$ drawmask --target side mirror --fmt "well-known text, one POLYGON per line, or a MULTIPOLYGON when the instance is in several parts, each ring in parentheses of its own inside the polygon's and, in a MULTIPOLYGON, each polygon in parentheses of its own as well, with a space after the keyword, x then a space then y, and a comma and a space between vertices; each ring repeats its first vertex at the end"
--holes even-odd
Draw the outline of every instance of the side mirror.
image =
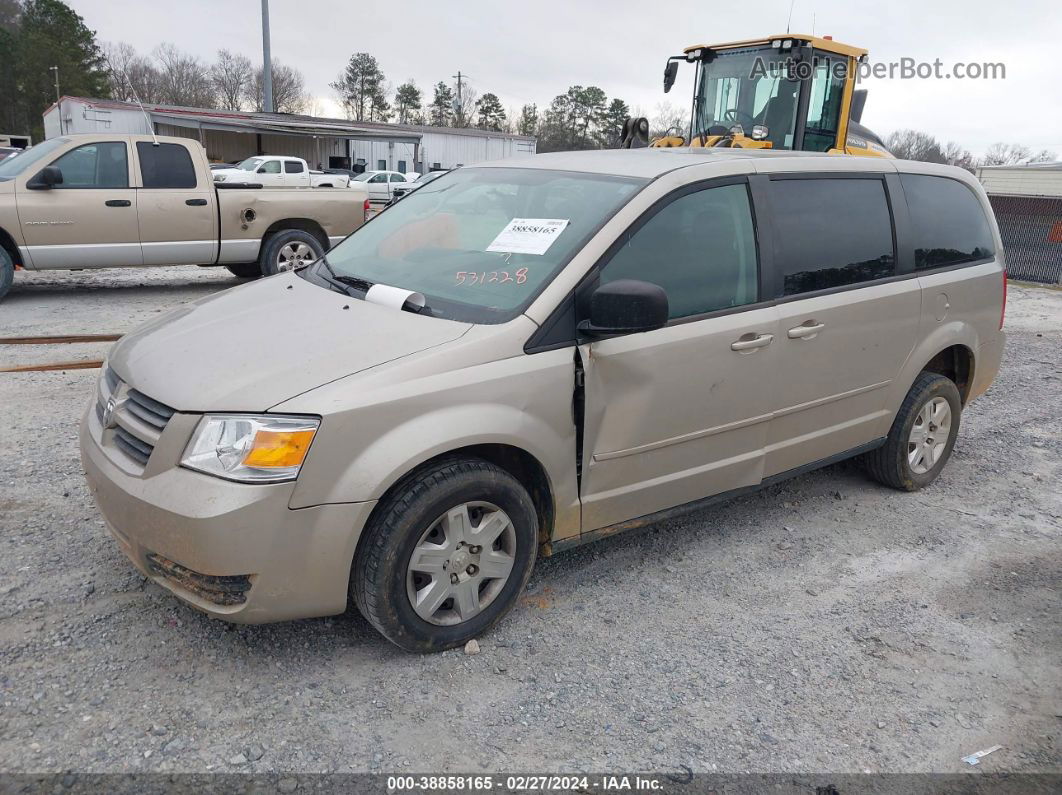
POLYGON ((55 186, 63 183, 63 175, 61 169, 53 165, 45 167, 27 182, 26 188, 37 190, 48 190, 55 186))
POLYGON ((669 60, 665 66, 664 79, 664 93, 668 93, 673 86, 676 80, 679 65, 677 61, 671 61, 669 60))
POLYGON ((663 288, 654 284, 637 280, 618 280, 599 285, 590 298, 590 318, 579 322, 578 329, 588 335, 602 337, 649 331, 663 327, 668 323, 669 311, 667 294, 663 288))
POLYGON ((863 112, 866 103, 868 92, 867 88, 853 91, 850 114, 850 118, 852 122, 860 123, 863 112))

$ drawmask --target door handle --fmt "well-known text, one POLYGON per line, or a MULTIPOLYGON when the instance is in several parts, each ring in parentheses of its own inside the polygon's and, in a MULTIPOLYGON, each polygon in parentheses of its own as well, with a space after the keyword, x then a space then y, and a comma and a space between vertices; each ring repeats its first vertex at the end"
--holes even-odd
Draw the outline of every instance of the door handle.
POLYGON ((204 198, 195 198, 191 199, 187 199, 185 202, 186 205, 191 206, 206 206, 209 202, 204 198))
POLYGON ((108 207, 127 207, 131 206, 131 200, 107 200, 104 204, 108 207))
POLYGON ((789 339, 809 338, 815 336, 824 329, 825 324, 812 321, 806 323, 788 330, 787 335, 789 339))
POLYGON ((771 344, 773 338, 773 334, 762 334, 757 336, 746 335, 731 344, 731 350, 739 352, 754 350, 771 344))

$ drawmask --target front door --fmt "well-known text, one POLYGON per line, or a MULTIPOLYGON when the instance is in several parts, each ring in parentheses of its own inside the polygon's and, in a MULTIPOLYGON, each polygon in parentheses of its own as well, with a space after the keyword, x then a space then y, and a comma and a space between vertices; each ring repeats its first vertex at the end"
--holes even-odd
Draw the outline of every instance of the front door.
POLYGON ((217 259, 218 237, 218 222, 214 184, 198 179, 188 148, 182 144, 141 141, 135 145, 141 180, 137 202, 140 234, 145 265, 188 264, 212 264, 217 259))
POLYGON ((57 166, 63 174, 63 183, 46 190, 29 190, 21 183, 17 198, 18 213, 25 241, 34 269, 133 266, 143 264, 137 218, 137 195, 130 182, 128 146, 124 141, 89 143, 70 150, 47 164, 57 166))
POLYGON ((871 174, 861 178, 775 178, 768 187, 775 236, 773 294, 779 298, 778 366, 765 474, 770 476, 837 455, 875 440, 885 420, 888 388, 912 350, 918 333, 921 299, 917 279, 892 279, 897 273, 890 208, 883 178, 871 174))
POLYGON ((600 280, 636 279, 662 285, 668 294, 671 321, 663 329, 582 344, 579 351, 584 371, 584 433, 581 489, 584 532, 734 489, 761 483, 777 363, 777 311, 759 302, 757 251, 746 183, 730 181, 726 184, 684 189, 651 211, 630 229, 600 272, 600 280))

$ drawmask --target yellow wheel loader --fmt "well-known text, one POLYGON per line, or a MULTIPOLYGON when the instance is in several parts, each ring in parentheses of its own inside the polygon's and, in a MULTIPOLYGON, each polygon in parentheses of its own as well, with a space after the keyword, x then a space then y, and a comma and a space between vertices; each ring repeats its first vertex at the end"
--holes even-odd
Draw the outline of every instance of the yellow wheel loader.
POLYGON ((696 70, 689 137, 669 132, 649 143, 646 119, 629 119, 624 125, 622 146, 759 148, 840 153, 868 156, 892 157, 882 141, 859 123, 868 92, 855 89, 858 64, 865 59, 868 51, 825 38, 788 33, 767 38, 685 48, 683 55, 669 57, 664 72, 664 93, 673 87, 681 61, 693 64, 696 70))

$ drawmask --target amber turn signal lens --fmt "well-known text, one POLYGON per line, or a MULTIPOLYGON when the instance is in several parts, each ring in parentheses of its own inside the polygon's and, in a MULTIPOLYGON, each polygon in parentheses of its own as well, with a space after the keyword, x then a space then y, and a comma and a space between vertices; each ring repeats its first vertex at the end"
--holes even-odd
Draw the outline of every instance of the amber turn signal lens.
POLYGON ((265 430, 258 430, 251 447, 243 462, 243 466, 268 468, 283 467, 297 467, 301 465, 315 434, 314 430, 285 431, 265 430))

